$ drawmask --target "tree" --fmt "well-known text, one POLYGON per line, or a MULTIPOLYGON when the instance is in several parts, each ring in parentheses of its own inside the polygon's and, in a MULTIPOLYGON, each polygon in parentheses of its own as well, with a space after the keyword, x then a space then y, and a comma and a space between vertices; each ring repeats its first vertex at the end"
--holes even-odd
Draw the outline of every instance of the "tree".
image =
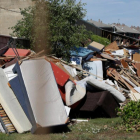
POLYGON ((31 40, 32 49, 37 50, 42 46, 44 48, 54 53, 58 56, 63 56, 67 58, 69 57, 69 50, 74 46, 79 46, 82 41, 86 40, 88 36, 88 32, 86 31, 85 26, 79 26, 77 25, 77 21, 81 19, 85 16, 86 12, 83 8, 84 4, 80 1, 76 4, 76 0, 45 0, 39 1, 41 0, 35 0, 35 6, 33 7, 29 7, 22 10, 21 8, 21 13, 23 17, 14 27, 12 27, 13 31, 13 35, 17 36, 18 37, 24 37, 31 40))

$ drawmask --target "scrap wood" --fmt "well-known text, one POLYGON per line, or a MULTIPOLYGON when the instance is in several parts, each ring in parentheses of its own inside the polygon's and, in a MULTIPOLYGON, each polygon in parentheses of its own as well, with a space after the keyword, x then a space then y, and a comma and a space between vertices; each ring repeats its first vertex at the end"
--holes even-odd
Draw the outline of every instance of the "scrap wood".
POLYGON ((90 61, 107 61, 107 59, 97 58, 91 58, 90 61))
POLYGON ((107 71, 107 75, 114 78, 116 81, 124 87, 127 87, 129 89, 133 88, 126 82, 125 81, 117 71, 113 68, 108 68, 107 71))
POLYGON ((119 48, 116 41, 113 42, 107 46, 105 47, 105 51, 109 51, 112 50, 110 51, 119 50, 119 48))
POLYGON ((120 60, 123 67, 125 68, 129 68, 128 63, 123 59, 120 60))
POLYGON ((132 65, 137 71, 138 69, 133 62, 132 65))
POLYGON ((104 47, 105 46, 97 42, 93 41, 93 42, 89 44, 88 48, 92 50, 99 51, 103 49, 104 47))
POLYGON ((133 60, 136 62, 140 62, 140 54, 136 53, 134 54, 133 55, 133 60))
POLYGON ((135 65, 137 69, 137 74, 140 79, 140 63, 135 63, 135 65))
POLYGON ((129 73, 128 73, 123 70, 119 73, 122 74, 124 74, 124 76, 129 77, 129 78, 135 85, 140 86, 140 84, 129 75, 129 73))
POLYGON ((140 94, 136 91, 131 91, 131 95, 133 96, 135 101, 136 101, 140 100, 140 94))
POLYGON ((95 58, 91 58, 90 61, 99 61, 99 59, 95 58))
POLYGON ((20 60, 21 62, 25 60, 26 60, 37 57, 45 51, 43 50, 37 53, 33 53, 33 52, 29 55, 24 58, 25 59, 20 60))
POLYGON ((129 68, 131 71, 132 72, 135 74, 137 73, 131 68, 133 67, 129 66, 129 68))
POLYGON ((115 59, 108 54, 102 53, 101 52, 101 56, 104 58, 115 61, 115 59))
POLYGON ((65 64, 73 67, 73 68, 77 68, 76 69, 89 74, 97 77, 103 79, 102 77, 95 75, 87 71, 82 69, 77 66, 73 65, 72 64, 65 61, 54 56, 51 56, 54 58, 59 60, 65 64))
POLYGON ((33 57, 37 57, 43 53, 44 53, 44 50, 40 51, 40 52, 27 56, 32 58, 33 57))
POLYGON ((134 87, 138 87, 137 86, 124 76, 122 75, 121 75, 124 80, 132 86, 134 87))

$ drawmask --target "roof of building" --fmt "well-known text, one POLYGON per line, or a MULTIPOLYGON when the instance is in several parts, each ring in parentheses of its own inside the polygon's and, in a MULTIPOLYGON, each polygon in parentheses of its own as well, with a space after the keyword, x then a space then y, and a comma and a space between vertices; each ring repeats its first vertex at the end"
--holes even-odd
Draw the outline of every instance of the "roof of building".
POLYGON ((104 23, 103 22, 99 20, 100 21, 88 20, 86 21, 88 22, 95 25, 96 26, 102 28, 112 28, 112 26, 104 23))
POLYGON ((131 28, 133 28, 140 32, 140 27, 139 26, 135 27, 137 26, 131 26, 131 28))
POLYGON ((118 24, 114 23, 112 24, 111 25, 111 26, 115 26, 117 30, 116 32, 123 32, 121 33, 125 32, 130 33, 135 33, 140 34, 140 32, 137 30, 131 27, 126 26, 128 25, 122 24, 118 24))

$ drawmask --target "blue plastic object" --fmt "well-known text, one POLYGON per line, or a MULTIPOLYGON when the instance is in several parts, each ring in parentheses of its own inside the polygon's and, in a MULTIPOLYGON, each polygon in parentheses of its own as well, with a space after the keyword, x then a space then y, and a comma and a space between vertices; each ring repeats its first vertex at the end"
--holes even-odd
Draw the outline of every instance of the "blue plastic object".
POLYGON ((71 56, 75 56, 85 58, 89 55, 94 53, 94 51, 81 47, 74 47, 74 50, 71 50, 70 53, 71 56))

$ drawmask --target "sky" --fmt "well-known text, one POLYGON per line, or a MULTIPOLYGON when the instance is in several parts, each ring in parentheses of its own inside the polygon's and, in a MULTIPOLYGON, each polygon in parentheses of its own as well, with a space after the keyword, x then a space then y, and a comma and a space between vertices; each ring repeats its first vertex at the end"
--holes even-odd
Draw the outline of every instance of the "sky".
POLYGON ((83 2, 81 3, 86 3, 85 7, 84 5, 84 9, 86 9, 87 13, 85 18, 84 18, 85 20, 90 19, 97 21, 100 19, 103 23, 107 24, 118 23, 123 23, 128 26, 130 27, 131 25, 134 26, 140 26, 140 0, 81 0, 83 2))

